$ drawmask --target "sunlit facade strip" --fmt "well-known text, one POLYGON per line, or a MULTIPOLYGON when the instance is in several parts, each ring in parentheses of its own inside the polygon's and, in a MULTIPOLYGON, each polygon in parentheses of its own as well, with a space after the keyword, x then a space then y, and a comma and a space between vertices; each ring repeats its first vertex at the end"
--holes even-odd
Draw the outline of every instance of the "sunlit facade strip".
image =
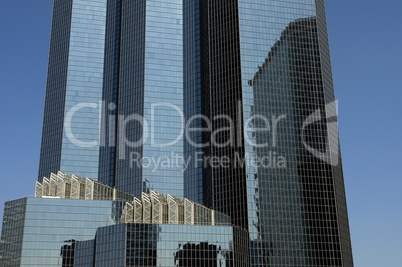
POLYGON ((42 183, 36 181, 35 194, 36 198, 74 199, 89 200, 120 201, 126 201, 121 218, 113 223, 138 223, 161 224, 176 224, 199 225, 230 225, 231 221, 227 215, 210 209, 200 204, 188 199, 182 199, 169 195, 163 195, 151 190, 150 194, 142 193, 142 198, 139 199, 129 194, 88 178, 84 178, 73 175, 69 175, 59 171, 57 174, 51 174, 49 178, 44 178, 42 183))

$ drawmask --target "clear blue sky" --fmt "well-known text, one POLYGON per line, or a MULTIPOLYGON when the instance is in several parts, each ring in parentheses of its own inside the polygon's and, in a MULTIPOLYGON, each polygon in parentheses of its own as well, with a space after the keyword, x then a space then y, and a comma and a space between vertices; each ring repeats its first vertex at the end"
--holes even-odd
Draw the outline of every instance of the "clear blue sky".
MULTIPOLYGON (((355 266, 360 267, 402 267, 402 172, 400 168, 402 164, 402 119, 402 0, 326 0, 327 14, 336 97, 339 99, 340 126, 341 142, 355 266)), ((52 0, 0 0, 0 100, 1 125, 0 130, 0 169, 1 173, 0 202, 33 194, 35 181, 37 176, 45 89, 52 4, 52 0)), ((4 209, 1 205, 0 218, 4 209)))

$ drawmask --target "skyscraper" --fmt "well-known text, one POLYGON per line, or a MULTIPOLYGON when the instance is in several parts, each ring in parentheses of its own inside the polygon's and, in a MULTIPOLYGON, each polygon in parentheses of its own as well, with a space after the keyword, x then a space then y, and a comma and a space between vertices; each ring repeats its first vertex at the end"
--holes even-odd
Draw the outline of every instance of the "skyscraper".
POLYGON ((106 0, 87 1, 83 0, 54 0, 50 46, 42 136, 38 180, 60 171, 94 179, 98 178, 99 137, 100 133, 100 113, 96 106, 100 104, 102 97, 103 71, 106 15, 106 0))
POLYGON ((249 231, 252 266, 353 266, 340 151, 334 92, 333 88, 324 4, 323 0, 251 1, 210 1, 200 1, 202 48, 202 105, 210 120, 222 115, 228 116, 231 120, 222 117, 212 124, 213 131, 226 128, 215 137, 220 143, 210 145, 206 150, 209 156, 231 158, 230 167, 210 167, 204 170, 204 181, 210 181, 204 187, 204 204, 229 215, 235 224, 249 231), (246 159, 244 165, 239 165, 235 158, 246 159))
MULTIPOLYGON (((68 175, 51 191, 51 179, 42 178, 58 171, 94 179, 108 198, 100 218, 91 219, 91 236, 116 199, 116 191, 139 199, 118 204, 118 215, 132 219, 121 220, 120 225, 100 228, 97 237, 91 241, 67 239, 62 249, 66 265, 73 266, 76 254, 81 265, 111 264, 117 257, 122 265, 157 264, 186 266, 192 262, 232 262, 239 266, 353 266, 335 100, 332 78, 324 0, 272 0, 268 1, 230 0, 55 0, 54 5, 41 153, 37 197, 54 197, 54 192, 63 192, 59 197, 81 194, 82 206, 91 208, 95 203, 84 203, 93 200, 80 187, 91 180, 68 175), (208 216, 207 227, 189 227, 164 226, 169 220, 144 220, 157 211, 154 216, 169 216, 167 199, 153 191, 200 203, 206 207, 186 211, 189 216, 208 216), (229 216, 232 225, 221 228, 234 233, 221 237, 225 248, 222 253, 205 232, 216 231, 212 209, 229 216), (154 247, 160 233, 167 241, 165 255, 154 247), (119 255, 113 255, 107 243, 119 239, 119 255), (152 246, 145 256, 142 244, 152 246), (174 229, 185 232, 187 237, 174 233, 174 229), (141 261, 136 260, 136 253, 141 253, 141 261), (126 250, 134 254, 124 257, 126 250), (135 204, 142 206, 136 213, 135 204)), ((27 199, 8 205, 23 213, 26 205, 45 202, 57 204, 57 200, 43 200, 27 199)), ((13 235, 13 230, 7 231, 5 239, 13 235)))
POLYGON ((108 11, 106 33, 104 86, 103 97, 106 106, 102 133, 102 146, 100 155, 99 180, 105 183, 138 196, 144 191, 152 189, 162 193, 169 193, 179 197, 183 196, 183 173, 180 167, 157 168, 153 165, 148 168, 144 168, 138 163, 141 158, 152 157, 158 158, 167 157, 171 158, 172 153, 178 157, 183 157, 183 140, 175 141, 182 129, 182 117, 178 110, 182 111, 183 107, 183 5, 182 1, 170 1, 166 0, 150 1, 133 1, 111 0, 108 4, 108 11), (174 145, 166 146, 173 141, 174 145))

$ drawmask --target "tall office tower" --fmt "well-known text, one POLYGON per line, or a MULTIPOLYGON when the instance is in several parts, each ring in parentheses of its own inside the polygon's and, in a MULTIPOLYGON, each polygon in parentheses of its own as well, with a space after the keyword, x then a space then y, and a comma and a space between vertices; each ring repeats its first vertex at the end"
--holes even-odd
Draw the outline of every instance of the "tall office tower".
MULTIPOLYGON (((325 12, 324 0, 272 0, 268 1, 190 0, 55 0, 39 175, 39 179, 58 171, 96 179, 108 185, 138 197, 153 190, 181 198, 185 197, 228 215, 237 229, 247 230, 249 240, 233 243, 233 255, 244 255, 241 261, 253 266, 353 266, 336 112, 325 12), (183 132, 183 123, 188 123, 188 135, 183 139, 177 139, 183 132), (192 161, 184 166, 180 164, 180 158, 192 161), (250 258, 243 251, 247 246, 250 258)), ((69 246, 62 252, 69 256, 69 246)), ((94 243, 81 244, 91 247, 94 243)))
POLYGON ((233 223, 249 231, 251 266, 353 266, 339 139, 326 24, 324 0, 247 1, 207 0, 200 2, 202 77, 201 101, 204 114, 212 121, 213 134, 205 134, 205 140, 217 140, 204 150, 207 156, 231 159, 230 167, 210 164, 203 170, 204 204, 229 215, 233 223))
POLYGON ((175 140, 181 134, 183 118, 181 114, 183 107, 183 2, 178 0, 135 1, 109 0, 108 5, 106 35, 104 87, 103 97, 105 104, 104 121, 102 131, 102 146, 100 155, 99 180, 105 183, 138 196, 143 192, 147 192, 152 189, 164 194, 168 193, 179 197, 183 197, 183 177, 182 166, 173 162, 174 158, 183 157, 183 140, 175 140), (171 159, 168 165, 163 168, 157 166, 149 161, 151 156, 155 159, 171 159), (144 169, 140 159, 144 159, 144 169))
POLYGON ((98 178, 99 137, 100 133, 100 112, 97 106, 102 99, 102 92, 106 11, 107 0, 54 0, 46 93, 39 170, 39 181, 53 173, 60 171, 94 179, 98 178))

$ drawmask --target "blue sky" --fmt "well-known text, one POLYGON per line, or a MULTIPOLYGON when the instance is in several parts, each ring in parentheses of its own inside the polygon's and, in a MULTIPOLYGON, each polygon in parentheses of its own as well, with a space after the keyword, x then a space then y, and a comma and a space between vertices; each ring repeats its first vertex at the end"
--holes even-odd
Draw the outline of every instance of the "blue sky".
MULTIPOLYGON (((355 266, 360 267, 402 267, 402 172, 398 166, 402 165, 401 119, 402 111, 402 16, 402 0, 326 0, 327 14, 335 89, 336 96, 339 100, 339 122, 341 138, 342 152, 355 266)), ((33 195, 38 166, 46 79, 52 0, 1 0, 0 5, 0 100, 1 127, 0 132, 0 166, 1 174, 0 201, 3 202, 25 196, 33 195)), ((0 218, 4 207, 0 207, 0 218)))

